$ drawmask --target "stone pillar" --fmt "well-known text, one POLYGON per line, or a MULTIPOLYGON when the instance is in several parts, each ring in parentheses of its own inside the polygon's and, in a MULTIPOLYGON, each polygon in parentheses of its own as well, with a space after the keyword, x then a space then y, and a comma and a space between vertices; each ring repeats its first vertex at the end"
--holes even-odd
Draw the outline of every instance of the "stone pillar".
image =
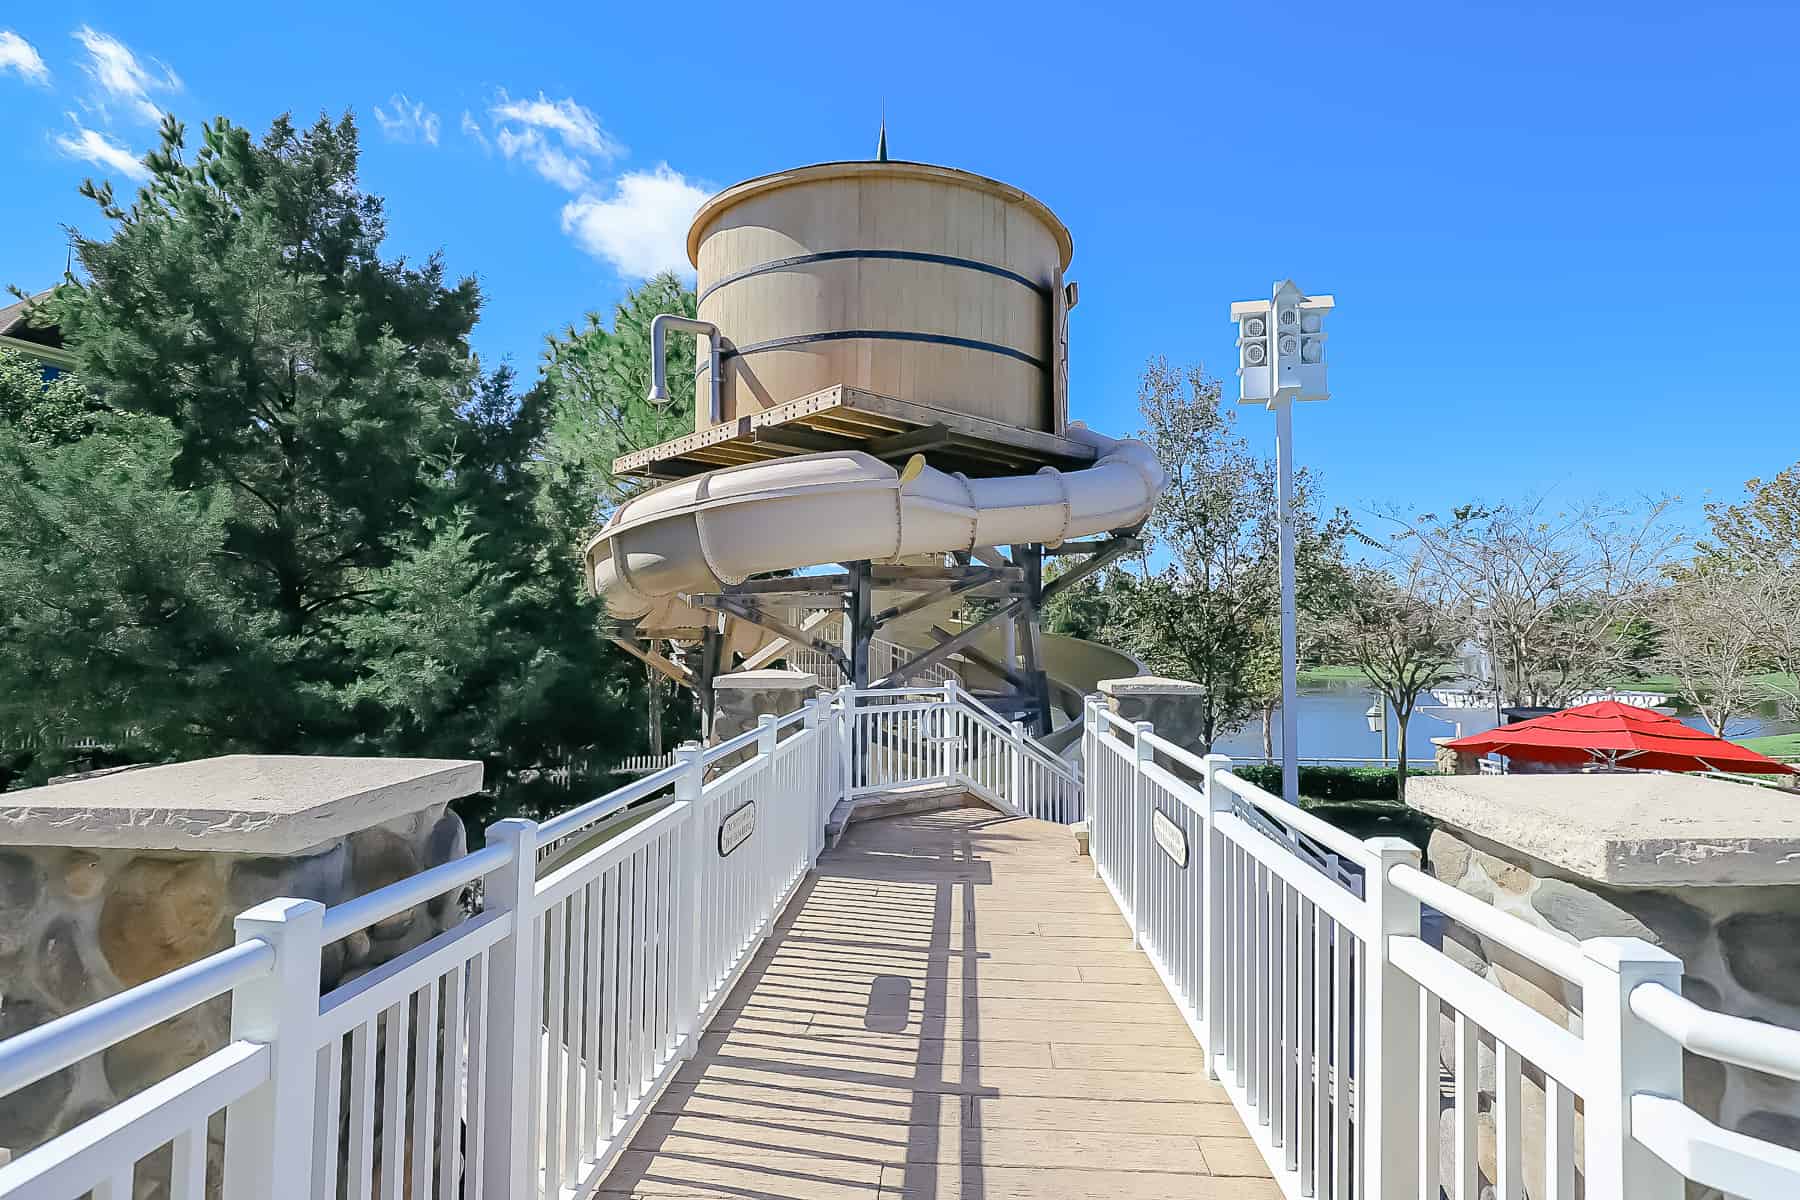
MULTIPOLYGON (((755 728, 762 715, 784 716, 797 710, 821 691, 817 677, 807 672, 781 669, 762 669, 718 675, 714 681, 714 706, 710 743, 715 745, 755 728)), ((716 774, 747 759, 755 752, 747 750, 715 764, 713 769, 716 774)))
POLYGON ((1448 743, 1457 739, 1437 737, 1430 739, 1435 748, 1435 766, 1438 774, 1458 776, 1480 774, 1479 757, 1471 752, 1449 748, 1448 743))
MULTIPOLYGON (((451 760, 237 755, 114 773, 0 795, 0 1040, 232 945, 234 915, 271 898, 292 897, 337 904, 467 853, 464 828, 447 804, 481 788, 481 764, 451 760)), ((0 1147, 16 1156, 223 1046, 229 1027, 229 997, 221 997, 11 1095, 0 1109, 0 1147)), ((464 918, 459 896, 445 896, 325 948, 322 989, 330 989, 421 943, 464 918)))
MULTIPOLYGON (((1200 684, 1149 675, 1101 681, 1096 685, 1108 709, 1128 722, 1149 721, 1158 736, 1197 754, 1204 752, 1199 742, 1202 726, 1200 703, 1206 692, 1200 684)), ((1193 774, 1178 764, 1165 764, 1185 777, 1193 774)))
MULTIPOLYGON (((1599 936, 1635 936, 1656 944, 1684 960, 1683 994, 1708 1009, 1792 1027, 1800 1026, 1800 838, 1800 813, 1788 792, 1683 775, 1613 773, 1414 778, 1406 800, 1436 823, 1427 850, 1432 875, 1509 914, 1572 941, 1599 936)), ((1684 1059, 1684 1098, 1698 1113, 1729 1129, 1800 1149, 1800 1085, 1689 1054, 1684 1059)), ((1541 1013, 1578 1032, 1579 989, 1454 923, 1442 930, 1442 951, 1541 1013)), ((1528 1082, 1524 1090, 1527 1138, 1541 1128, 1542 1091, 1528 1082)), ((1492 1179, 1493 1128, 1483 1112, 1483 1173, 1492 1179)), ((1541 1169, 1542 1144, 1526 1141, 1526 1179, 1541 1169)), ((1482 1089, 1493 1093, 1493 1056, 1482 1051, 1482 1089)), ((1447 1030, 1440 1039, 1442 1059, 1450 1065, 1454 1038, 1447 1030)))

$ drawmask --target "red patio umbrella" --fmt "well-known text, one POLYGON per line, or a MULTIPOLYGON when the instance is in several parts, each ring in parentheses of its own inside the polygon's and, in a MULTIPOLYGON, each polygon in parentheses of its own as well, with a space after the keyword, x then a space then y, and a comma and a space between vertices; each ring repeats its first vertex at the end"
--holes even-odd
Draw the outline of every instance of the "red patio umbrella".
POLYGON ((1610 699, 1583 705, 1447 742, 1452 749, 1476 754, 1497 753, 1510 758, 1550 764, 1588 764, 1681 772, 1707 770, 1761 774, 1796 773, 1793 768, 1740 745, 1686 725, 1673 717, 1610 699))

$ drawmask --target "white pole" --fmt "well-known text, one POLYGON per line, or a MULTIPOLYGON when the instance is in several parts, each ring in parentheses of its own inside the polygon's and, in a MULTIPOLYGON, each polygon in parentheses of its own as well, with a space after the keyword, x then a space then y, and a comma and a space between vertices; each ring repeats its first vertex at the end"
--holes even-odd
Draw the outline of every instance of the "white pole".
POLYGON ((1287 803, 1299 803, 1297 753, 1297 643, 1295 605, 1295 542, 1293 478, 1292 415, 1294 399, 1283 395, 1274 402, 1277 424, 1278 496, 1281 626, 1282 714, 1281 726, 1282 794, 1287 803))

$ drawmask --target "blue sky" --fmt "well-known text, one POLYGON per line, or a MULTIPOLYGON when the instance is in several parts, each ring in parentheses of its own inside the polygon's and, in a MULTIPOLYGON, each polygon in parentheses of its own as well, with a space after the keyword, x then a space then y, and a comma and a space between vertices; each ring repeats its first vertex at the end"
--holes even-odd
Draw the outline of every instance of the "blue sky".
MULTIPOLYGON (((1229 301, 1265 295, 1278 277, 1338 297, 1331 342, 1333 400, 1300 411, 1296 448, 1325 478, 1328 499, 1360 509, 1518 496, 1679 493, 1686 510, 1800 459, 1799 376, 1789 354, 1800 319, 1800 183, 1792 80, 1800 54, 1800 13, 1777 5, 1164 5, 595 5, 579 10, 484 5, 259 7, 193 3, 165 8, 78 3, 0 17, 0 104, 10 134, 0 236, 0 281, 32 288, 51 282, 65 263, 61 224, 102 225, 75 188, 86 173, 123 178, 118 154, 149 147, 157 108, 195 124, 219 112, 260 132, 276 114, 355 111, 365 128, 364 186, 388 197, 393 250, 416 256, 441 248, 453 270, 477 274, 488 298, 477 349, 533 370, 544 332, 611 305, 639 272, 673 260, 696 197, 738 179, 802 162, 869 156, 884 101, 894 156, 963 166, 1022 186, 1052 205, 1074 232, 1073 412, 1104 431, 1131 426, 1136 378, 1147 355, 1199 361, 1234 382, 1229 301)), ((1272 443, 1271 418, 1246 409, 1246 433, 1272 443)))

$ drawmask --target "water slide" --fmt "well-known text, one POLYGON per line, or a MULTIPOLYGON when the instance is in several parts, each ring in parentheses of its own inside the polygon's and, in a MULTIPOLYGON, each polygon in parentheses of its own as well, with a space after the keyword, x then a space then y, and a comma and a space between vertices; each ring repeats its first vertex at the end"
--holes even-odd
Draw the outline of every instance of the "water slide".
MULTIPOLYGON (((663 485, 625 502, 585 549, 590 580, 614 617, 635 621, 641 635, 684 638, 709 623, 713 615, 686 604, 683 593, 710 593, 762 573, 863 559, 883 561, 1028 543, 1059 544, 1065 540, 1136 527, 1145 518, 1168 480, 1151 450, 1138 441, 1111 439, 1073 423, 1064 435, 1093 447, 1096 461, 1086 469, 983 478, 936 470, 916 456, 899 469, 859 451, 830 451, 726 468, 663 485)), ((1071 686, 1091 686, 1093 669, 1134 673, 1135 660, 1089 642, 1057 658, 1082 663, 1071 686)), ((774 636, 756 626, 733 620, 725 627, 727 649, 750 655, 774 636)))

